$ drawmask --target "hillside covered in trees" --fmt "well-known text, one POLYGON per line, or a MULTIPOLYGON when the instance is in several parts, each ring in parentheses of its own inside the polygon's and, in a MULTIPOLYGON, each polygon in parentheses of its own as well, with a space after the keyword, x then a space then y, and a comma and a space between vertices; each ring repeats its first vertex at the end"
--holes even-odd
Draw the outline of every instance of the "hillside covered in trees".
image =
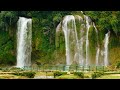
MULTIPOLYGON (((45 64, 51 64, 55 65, 56 64, 60 64, 65 61, 58 59, 59 57, 56 56, 56 45, 55 41, 56 35, 56 28, 57 26, 62 20, 65 15, 81 15, 81 11, 1 11, 0 16, 0 64, 3 65, 16 65, 16 41, 17 23, 19 17, 23 17, 32 18, 32 54, 31 58, 32 62, 38 64, 38 65, 45 64)), ((95 24, 100 33, 99 37, 100 35, 99 41, 103 40, 104 36, 104 34, 108 32, 108 31, 112 32, 109 34, 111 34, 109 47, 110 51, 110 55, 111 61, 110 65, 114 65, 119 61, 120 61, 120 20, 120 11, 83 11, 84 14, 90 17, 95 24)), ((60 53, 65 54, 65 51, 64 50, 60 53)), ((94 34, 93 37, 94 39, 94 34)))

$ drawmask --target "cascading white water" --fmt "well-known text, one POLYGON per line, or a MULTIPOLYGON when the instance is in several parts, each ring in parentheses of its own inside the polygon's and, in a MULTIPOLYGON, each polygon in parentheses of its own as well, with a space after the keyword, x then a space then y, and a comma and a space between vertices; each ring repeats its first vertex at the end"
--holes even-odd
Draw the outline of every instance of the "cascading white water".
POLYGON ((61 21, 56 28, 56 32, 59 32, 61 27, 61 21))
POLYGON ((84 65, 85 64, 87 66, 89 62, 88 63, 89 55, 89 41, 88 37, 89 29, 91 25, 90 24, 91 21, 89 17, 87 16, 85 16, 86 24, 84 24, 83 18, 81 16, 77 15, 76 16, 70 15, 68 15, 64 17, 62 24, 60 23, 59 24, 56 29, 57 34, 58 33, 60 29, 60 25, 61 27, 62 26, 62 30, 63 30, 65 38, 66 54, 66 65, 71 65, 73 61, 74 61, 80 64, 80 65, 84 65), (79 29, 81 30, 78 31, 76 30, 76 26, 75 17, 78 19, 81 24, 79 29), (83 47, 86 40, 86 62, 83 60, 85 60, 84 57, 84 49, 83 47), (85 33, 84 29, 86 25, 86 35, 85 37, 85 33), (78 34, 79 33, 81 34, 78 34), (79 35, 81 36, 78 36, 79 35))
POLYGON ((100 65, 99 64, 99 60, 100 50, 98 40, 98 31, 96 27, 94 21, 93 24, 94 29, 95 28, 97 39, 97 44, 96 57, 96 66, 100 65))
POLYGON ((96 58, 96 66, 100 65, 99 64, 99 59, 100 49, 101 48, 97 47, 96 58))
POLYGON ((105 37, 104 43, 98 43, 100 42, 99 39, 100 39, 99 36, 98 31, 96 27, 94 21, 93 23, 89 16, 83 15, 83 17, 82 17, 78 15, 68 15, 64 17, 62 22, 59 23, 56 29, 56 32, 59 37, 60 33, 65 37, 65 46, 66 56, 65 54, 66 60, 66 65, 70 66, 68 65, 74 64, 74 62, 80 65, 83 65, 87 67, 92 64, 97 65, 97 66, 102 64, 104 59, 104 65, 107 66, 108 64, 108 42, 109 38, 107 33, 105 36, 105 37), (95 40, 93 43, 92 39, 95 40), (92 35, 95 35, 93 38, 92 35), (94 48, 92 47, 93 45, 94 47, 94 48), (104 45, 104 50, 103 48, 104 45))
MULTIPOLYGON (((83 44, 86 39, 86 42, 86 63, 85 61, 86 66, 87 66, 89 62, 88 63, 89 55, 89 41, 88 36, 90 25, 90 18, 87 16, 85 16, 86 22, 86 29, 87 27, 86 34, 86 38, 85 37, 83 34, 84 34, 84 31, 82 27, 84 26, 84 24, 81 24, 81 27, 79 32, 80 34, 80 36, 78 36, 78 33, 76 29, 75 17, 72 15, 67 15, 63 20, 62 25, 63 23, 62 28, 64 33, 66 46, 66 63, 67 65, 71 65, 73 61, 75 61, 82 65, 84 64, 84 60, 83 49, 83 44), (71 25, 71 29, 69 26, 69 25, 71 25), (73 49, 70 48, 72 47, 73 49), (71 21, 71 24, 70 23, 71 21)), ((79 20, 80 24, 81 22, 83 23, 83 20, 80 16, 76 15, 76 16, 79 20)), ((57 29, 56 29, 57 31, 59 30, 57 29)))
POLYGON ((32 49, 31 46, 32 32, 32 19, 28 19, 23 17, 19 17, 18 24, 17 39, 17 66, 15 67, 23 68, 25 66, 30 66, 31 64, 31 53, 32 49))
POLYGON ((86 37, 86 65, 87 67, 89 63, 88 60, 90 61, 89 54, 89 41, 88 34, 89 34, 90 22, 89 24, 90 20, 88 16, 85 16, 86 22, 86 30, 87 28, 86 37))
POLYGON ((104 46, 104 66, 108 66, 109 62, 108 64, 108 49, 109 37, 110 33, 109 35, 110 32, 109 31, 106 35, 105 33, 104 46))
POLYGON ((83 36, 80 40, 80 46, 79 44, 80 48, 79 53, 80 51, 79 56, 80 54, 79 64, 84 65, 84 61, 83 50, 84 38, 83 36))
MULTIPOLYGON (((64 19, 62 23, 62 29, 64 33, 65 38, 66 52, 66 65, 70 65, 73 63, 71 62, 76 62, 83 65, 83 59, 84 61, 83 54, 83 45, 84 39, 83 41, 84 38, 81 36, 84 34, 80 33, 82 34, 79 36, 83 38, 80 38, 79 40, 76 28, 75 17, 72 15, 67 15, 64 19)), ((76 16, 79 20, 80 23, 82 19, 80 16, 76 16)), ((58 31, 60 29, 57 28, 56 30, 58 31)), ((82 30, 79 31, 82 32, 82 30)))
MULTIPOLYGON (((84 58, 83 51, 84 51, 83 47, 85 39, 84 32, 85 34, 84 30, 85 26, 86 25, 82 24, 80 26, 80 32, 77 32, 75 33, 80 33, 80 36, 77 37, 77 47, 78 49, 77 50, 79 51, 76 52, 78 56, 79 54, 79 58, 76 60, 79 60, 79 65, 84 65, 84 58)), ((81 16, 77 15, 76 15, 79 20, 79 23, 83 23, 83 20, 81 16)), ((76 34, 76 35, 77 35, 78 34, 76 34)))
POLYGON ((63 26, 62 27, 64 33, 65 39, 65 41, 66 45, 65 43, 66 47, 66 65, 71 65, 72 62, 71 57, 70 47, 70 43, 69 39, 70 37, 70 33, 72 30, 71 29, 75 30, 73 28, 69 28, 68 25, 68 24, 71 20, 73 24, 74 18, 74 16, 72 15, 68 15, 64 18, 63 22, 63 26))

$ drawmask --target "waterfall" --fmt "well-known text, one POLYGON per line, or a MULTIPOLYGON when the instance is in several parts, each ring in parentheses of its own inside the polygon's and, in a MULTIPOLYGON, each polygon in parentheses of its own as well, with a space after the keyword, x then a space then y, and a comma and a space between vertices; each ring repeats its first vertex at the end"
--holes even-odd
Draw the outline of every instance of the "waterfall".
POLYGON ((98 40, 98 31, 96 27, 94 21, 93 24, 94 29, 95 28, 97 39, 97 44, 96 57, 96 66, 100 65, 99 64, 99 60, 100 50, 98 40))
MULTIPOLYGON (((74 25, 73 23, 76 23, 74 22, 75 19, 74 19, 74 16, 73 15, 69 15, 65 17, 63 21, 63 26, 62 26, 63 32, 64 32, 64 36, 65 36, 65 42, 66 44, 65 45, 66 45, 66 65, 71 65, 72 62, 71 57, 73 57, 71 56, 71 52, 70 52, 70 41, 69 38, 70 38, 70 31, 73 35, 74 31, 71 30, 74 30, 73 25, 74 25), (71 21, 72 21, 72 28, 71 28, 68 26, 68 23, 71 21)), ((73 36, 74 36, 74 35, 73 36)), ((74 38, 74 37, 73 38, 74 38)))
POLYGON ((19 19, 17 25, 18 25, 17 32, 17 66, 15 67, 23 68, 25 66, 30 66, 31 64, 31 53, 32 49, 31 46, 32 32, 32 19, 28 19, 23 17, 19 17, 19 19))
MULTIPOLYGON (((83 50, 84 52, 83 47, 83 45, 86 39, 86 61, 85 63, 86 65, 87 66, 89 62, 88 63, 89 55, 89 41, 88 36, 90 25, 90 21, 91 21, 89 17, 87 16, 85 16, 86 22, 86 24, 83 23, 83 18, 78 15, 74 16, 72 15, 68 15, 64 17, 62 24, 62 29, 64 33, 65 38, 66 52, 66 63, 67 65, 71 65, 73 61, 74 62, 78 63, 82 65, 84 64, 84 59, 83 50), (81 24, 79 30, 76 29, 76 24, 75 19, 76 17, 79 21, 79 23, 82 23, 84 24, 82 24, 81 24), (85 31, 82 29, 85 28, 86 25, 86 38, 85 37, 84 32, 85 34, 85 31)), ((58 29, 56 29, 56 32, 58 32, 58 29)), ((57 27, 58 28, 60 25, 57 26, 57 27)))
POLYGON ((86 36, 86 65, 87 67, 89 63, 88 60, 89 58, 90 60, 89 55, 89 37, 88 39, 89 30, 90 26, 89 21, 90 20, 88 16, 85 16, 86 22, 86 27, 87 31, 86 36))
MULTIPOLYGON (((81 16, 77 15, 76 15, 79 20, 79 23, 82 23, 80 26, 79 30, 81 31, 75 33, 81 33, 80 34, 77 38, 77 46, 78 50, 77 48, 78 51, 76 52, 79 56, 79 60, 78 58, 79 62, 79 65, 84 65, 84 56, 83 51, 84 51, 83 47, 85 39, 84 32, 85 34, 84 30, 85 26, 83 23, 83 20, 81 16)), ((76 35, 77 35, 78 34, 76 34, 76 35)))
POLYGON ((99 55, 100 51, 99 47, 97 47, 96 58, 96 66, 100 65, 99 64, 99 55))
POLYGON ((106 35, 105 33, 104 46, 104 66, 108 66, 109 62, 108 64, 108 46, 109 40, 110 30, 106 35))
POLYGON ((84 61, 83 50, 84 38, 83 36, 80 40, 80 46, 79 44, 80 48, 79 53, 80 51, 79 56, 80 54, 79 64, 84 65, 84 61))
MULTIPOLYGON (((66 15, 63 19, 58 25, 56 29, 56 36, 62 34, 64 36, 65 40, 65 51, 66 65, 76 64, 81 65, 83 65, 87 67, 92 64, 97 65, 97 66, 102 64, 102 63, 104 59, 104 65, 107 66, 108 64, 108 48, 109 34, 106 34, 104 40, 99 41, 99 33, 96 27, 94 22, 87 16, 83 14, 83 16, 75 15, 66 15), (93 37, 91 35, 96 35, 92 38, 93 37), (94 44, 92 40, 92 39, 94 40, 94 44), (104 41, 104 43, 101 42, 104 41), (93 46, 95 47, 92 47, 93 46)), ((58 39, 57 41, 59 41, 58 39)))

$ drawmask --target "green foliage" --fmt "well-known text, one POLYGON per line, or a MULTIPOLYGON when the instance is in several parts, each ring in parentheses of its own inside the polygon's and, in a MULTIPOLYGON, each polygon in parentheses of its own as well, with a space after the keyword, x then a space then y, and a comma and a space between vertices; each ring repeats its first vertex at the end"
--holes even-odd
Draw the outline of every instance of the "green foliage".
POLYGON ((120 68, 120 61, 118 61, 116 65, 116 68, 120 68))
POLYGON ((11 71, 7 68, 2 68, 2 72, 8 72, 11 71))
POLYGON ((1 70, 2 70, 1 66, 0 69, 1 70))
POLYGON ((17 67, 12 67, 8 70, 15 72, 19 72, 25 70, 17 67))
POLYGON ((58 71, 54 72, 54 77, 64 75, 68 74, 66 73, 68 72, 63 72, 58 71))
POLYGON ((84 73, 82 72, 75 72, 72 74, 79 76, 80 78, 84 78, 84 73))
POLYGON ((95 52, 95 46, 97 46, 98 40, 97 41, 98 37, 98 36, 94 28, 92 27, 94 26, 91 26, 89 32, 89 36, 90 48, 91 46, 90 51, 95 52))
POLYGON ((29 78, 34 78, 34 77, 36 73, 34 72, 24 72, 20 75, 25 76, 27 76, 29 78))
MULTIPOLYGON (((1 11, 0 16, 0 64, 5 64, 14 65, 16 61, 16 40, 17 22, 20 16, 21 17, 25 17, 32 18, 32 60, 37 61, 37 60, 41 61, 43 60, 47 62, 54 62, 51 60, 55 60, 55 56, 56 54, 53 55, 56 49, 55 43, 56 29, 57 26, 62 20, 65 15, 72 15, 70 14, 77 15, 81 15, 83 18, 83 14, 79 11, 1 11)), ((119 41, 120 43, 120 24, 119 26, 120 20, 120 11, 83 11, 85 15, 86 15, 90 16, 96 25, 96 26, 98 30, 98 41, 96 37, 97 37, 95 30, 91 26, 89 34, 91 39, 89 39, 90 41, 90 50, 91 52, 95 52, 94 45, 96 45, 99 41, 100 45, 100 49, 103 45, 103 40, 105 35, 108 31, 109 30, 113 33, 109 34, 112 35, 112 38, 110 38, 110 42, 109 44, 110 48, 117 47, 115 46, 119 47, 120 46, 119 41)), ((62 32, 60 38, 60 43, 56 44, 59 46, 60 53, 64 54, 65 56, 65 41, 63 37, 63 36, 62 32)), ((77 27, 76 26, 77 32, 81 32, 78 30, 80 29, 80 25, 79 21, 76 21, 77 27)), ((80 33, 78 33, 78 37, 80 37, 80 33)), ((69 25, 71 28, 71 23, 69 25)), ((92 55, 95 53, 91 53, 92 55)))
POLYGON ((34 72, 28 71, 30 72, 21 72, 23 73, 19 72, 13 73, 15 75, 21 76, 25 76, 29 78, 34 78, 34 77, 36 73, 34 72))
POLYGON ((91 76, 92 78, 93 79, 103 76, 101 75, 104 75, 104 72, 94 72, 94 74, 93 72, 91 76))
POLYGON ((113 30, 116 34, 116 35, 120 32, 120 28, 119 24, 120 20, 120 11, 85 11, 85 14, 91 17, 92 19, 96 24, 98 29, 101 30, 105 31, 106 32, 109 30, 113 30))

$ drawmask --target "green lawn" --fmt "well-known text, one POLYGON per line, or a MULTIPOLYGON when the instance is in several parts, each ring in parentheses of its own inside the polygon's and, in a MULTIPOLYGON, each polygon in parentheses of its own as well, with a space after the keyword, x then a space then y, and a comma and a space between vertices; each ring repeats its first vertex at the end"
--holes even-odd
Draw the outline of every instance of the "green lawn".
POLYGON ((8 74, 2 74, 1 76, 0 74, 0 79, 27 79, 27 77, 23 76, 19 76, 8 74))
POLYGON ((112 74, 108 75, 104 75, 96 79, 120 79, 120 74, 112 74))
POLYGON ((72 74, 68 75, 64 75, 56 77, 55 79, 79 79, 81 78, 72 74))
MULTIPOLYGON (((5 72, 1 70, 0 71, 0 79, 28 79, 28 77, 23 76, 19 76, 11 74, 12 70, 7 72, 5 72)), ((120 71, 108 71, 110 72, 105 72, 105 75, 103 75, 100 77, 95 79, 120 79, 120 71)), ((78 76, 73 74, 73 72, 72 72, 69 74, 58 76, 56 76, 55 79, 83 79, 78 76)), ((46 72, 48 73, 40 71, 36 71, 35 77, 50 76, 54 77, 54 72, 46 72)), ((84 74, 84 79, 91 79, 91 74, 92 76, 93 71, 91 72, 83 72, 84 74)))
POLYGON ((44 72, 36 72, 36 75, 34 76, 47 76, 45 75, 49 76, 53 76, 53 72, 46 72, 48 73, 44 72))

